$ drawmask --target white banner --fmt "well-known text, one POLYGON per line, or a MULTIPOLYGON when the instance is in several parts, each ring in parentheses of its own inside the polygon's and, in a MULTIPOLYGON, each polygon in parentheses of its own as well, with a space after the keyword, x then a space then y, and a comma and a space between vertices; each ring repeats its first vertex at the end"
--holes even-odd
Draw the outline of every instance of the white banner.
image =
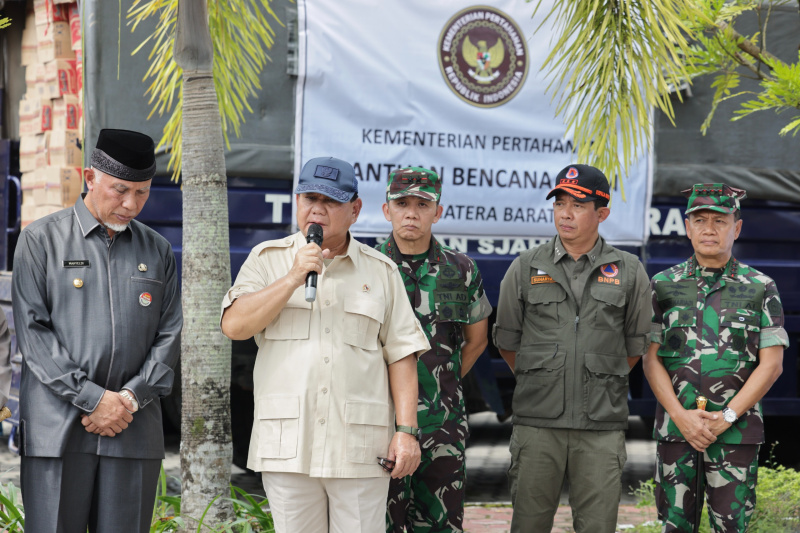
MULTIPOLYGON (((353 231, 358 235, 381 236, 392 231, 381 210, 390 171, 406 166, 421 166, 435 170, 442 178, 443 217, 434 228, 436 235, 480 237, 548 237, 555 234, 551 200, 545 200, 560 169, 575 161, 575 146, 561 119, 555 117, 555 107, 540 68, 549 51, 550 35, 546 26, 533 35, 550 6, 543 5, 533 19, 534 4, 513 0, 493 1, 469 7, 457 0, 386 2, 358 0, 299 2, 299 68, 296 130, 295 183, 302 163, 313 157, 334 156, 354 164, 364 207, 353 231)), ((647 239, 652 160, 651 155, 635 164, 624 183, 627 202, 617 190, 612 192, 611 217, 601 225, 601 235, 614 244, 640 244, 647 239)))

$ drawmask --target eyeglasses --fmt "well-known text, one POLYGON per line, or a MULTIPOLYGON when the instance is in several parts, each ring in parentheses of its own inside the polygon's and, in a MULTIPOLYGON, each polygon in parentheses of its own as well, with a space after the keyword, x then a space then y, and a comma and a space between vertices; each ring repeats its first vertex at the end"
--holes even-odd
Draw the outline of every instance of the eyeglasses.
POLYGON ((390 460, 386 458, 378 457, 377 458, 377 463, 387 472, 392 472, 392 471, 395 466, 395 461, 390 460))

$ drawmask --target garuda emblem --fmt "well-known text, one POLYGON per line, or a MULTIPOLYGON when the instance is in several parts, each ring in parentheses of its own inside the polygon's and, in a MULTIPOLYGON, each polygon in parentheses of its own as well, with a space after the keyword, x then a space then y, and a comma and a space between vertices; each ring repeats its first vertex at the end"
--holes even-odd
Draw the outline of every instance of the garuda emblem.
POLYGON ((488 84, 495 80, 501 73, 495 69, 501 65, 505 57, 505 48, 501 39, 497 39, 495 44, 488 48, 486 40, 478 40, 476 45, 471 42, 469 36, 466 36, 463 41, 462 48, 463 61, 473 68, 468 70, 468 75, 481 84, 488 84))

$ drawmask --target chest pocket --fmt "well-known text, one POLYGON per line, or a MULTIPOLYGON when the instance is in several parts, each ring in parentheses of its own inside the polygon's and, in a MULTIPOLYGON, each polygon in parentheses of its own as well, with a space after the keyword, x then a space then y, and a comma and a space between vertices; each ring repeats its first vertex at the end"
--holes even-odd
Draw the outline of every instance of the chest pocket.
POLYGON ((277 317, 265 328, 264 337, 271 340, 293 340, 308 339, 310 331, 311 307, 311 302, 305 302, 303 288, 295 291, 277 317))
POLYGON ((625 292, 620 288, 616 288, 608 287, 597 284, 593 284, 590 288, 590 293, 597 307, 595 314, 594 328, 604 330, 621 331, 624 321, 624 317, 626 298, 625 292))
POLYGON ((760 330, 760 312, 739 309, 732 311, 723 312, 720 318, 720 333, 719 354, 722 359, 734 359, 751 362, 756 362, 760 330))
POLYGON ((345 299, 344 306, 345 314, 343 339, 345 343, 367 350, 376 350, 378 346, 378 334, 384 319, 385 307, 383 300, 362 296, 350 296, 345 299))
POLYGON ((566 301, 567 295, 564 289, 559 285, 555 283, 548 283, 546 284, 539 284, 531 286, 528 292, 527 299, 533 310, 535 315, 535 327, 544 330, 560 328, 566 324, 568 311, 566 301))

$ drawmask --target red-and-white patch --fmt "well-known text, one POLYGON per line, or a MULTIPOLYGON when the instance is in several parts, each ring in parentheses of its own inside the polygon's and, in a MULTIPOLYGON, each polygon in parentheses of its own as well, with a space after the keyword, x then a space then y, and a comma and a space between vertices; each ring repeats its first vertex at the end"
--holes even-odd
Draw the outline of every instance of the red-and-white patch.
POLYGON ((612 278, 616 277, 618 275, 619 271, 618 267, 614 263, 611 263, 601 266, 600 271, 605 277, 612 278))
POLYGON ((139 295, 139 301, 140 305, 146 307, 152 304, 152 298, 151 294, 147 292, 144 292, 139 295))

